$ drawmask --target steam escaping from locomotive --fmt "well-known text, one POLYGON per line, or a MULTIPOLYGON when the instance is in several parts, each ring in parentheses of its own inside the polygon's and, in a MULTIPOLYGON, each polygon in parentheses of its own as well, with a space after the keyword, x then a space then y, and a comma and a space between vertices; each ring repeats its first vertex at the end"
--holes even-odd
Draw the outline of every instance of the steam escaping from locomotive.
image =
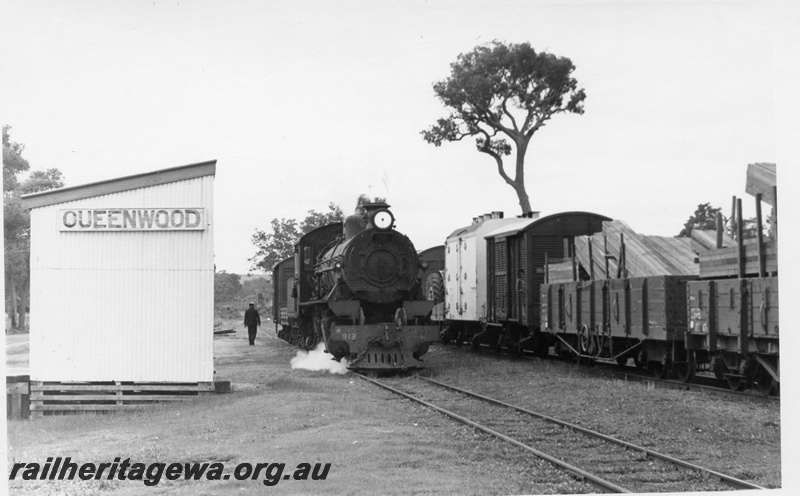
POLYGON ((291 358, 290 365, 292 369, 300 369, 314 371, 327 371, 333 374, 345 374, 349 372, 347 360, 343 359, 340 362, 333 359, 331 355, 324 350, 324 343, 320 342, 315 349, 307 352, 302 350, 298 351, 295 357, 291 358))

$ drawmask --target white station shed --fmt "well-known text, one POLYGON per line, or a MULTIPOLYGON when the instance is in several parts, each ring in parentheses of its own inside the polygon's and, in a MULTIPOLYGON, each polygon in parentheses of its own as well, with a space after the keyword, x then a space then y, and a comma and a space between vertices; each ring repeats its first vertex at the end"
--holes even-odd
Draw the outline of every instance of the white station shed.
POLYGON ((213 231, 213 188, 216 160, 23 196, 24 205, 31 210, 30 380, 62 383, 72 381, 197 383, 213 381, 213 304, 214 288, 213 231))

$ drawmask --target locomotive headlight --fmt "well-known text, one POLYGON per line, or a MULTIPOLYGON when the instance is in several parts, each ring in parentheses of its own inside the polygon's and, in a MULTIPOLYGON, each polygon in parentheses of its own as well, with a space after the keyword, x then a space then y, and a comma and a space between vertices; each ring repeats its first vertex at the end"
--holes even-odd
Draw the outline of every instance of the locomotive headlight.
POLYGON ((386 230, 391 228, 394 222, 393 214, 387 210, 380 210, 375 213, 373 219, 373 223, 376 228, 382 230, 386 230))

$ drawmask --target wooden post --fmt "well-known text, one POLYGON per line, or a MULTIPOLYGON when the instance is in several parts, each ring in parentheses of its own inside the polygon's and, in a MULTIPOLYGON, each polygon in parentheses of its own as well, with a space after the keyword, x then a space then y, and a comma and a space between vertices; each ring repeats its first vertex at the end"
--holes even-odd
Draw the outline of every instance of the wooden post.
POLYGON ((736 214, 736 209, 737 199, 734 194, 732 201, 732 208, 730 220, 731 224, 730 229, 730 236, 735 239, 736 230, 736 220, 735 222, 736 214))
POLYGON ((575 251, 573 248, 572 255, 572 264, 573 278, 573 282, 577 282, 578 279, 577 274, 577 269, 575 255, 575 251))
POLYGON ((766 260, 764 249, 762 215, 761 207, 762 195, 761 193, 756 193, 756 220, 758 257, 759 273, 759 277, 766 277, 766 266, 765 268, 766 260))
POLYGON ((723 242, 723 223, 722 216, 721 212, 717 212, 716 217, 716 248, 718 249, 722 248, 723 242))
POLYGON ((773 186, 773 204, 774 202, 773 208, 773 212, 777 220, 777 186, 773 186))
POLYGON ((622 269, 621 273, 623 278, 628 278, 626 248, 624 240, 624 233, 620 233, 620 239, 621 261, 620 261, 622 269))
POLYGON ((773 186, 773 200, 772 221, 773 223, 772 230, 774 237, 773 242, 776 249, 777 249, 777 239, 778 237, 777 232, 778 226, 778 222, 777 215, 778 217, 777 196, 777 186, 773 186))
POLYGON ((549 284, 549 274, 548 255, 546 251, 544 255, 545 273, 545 284, 549 284))
POLYGON ((605 270, 605 274, 604 278, 609 280, 609 258, 608 249, 607 236, 608 235, 604 234, 604 250, 605 270))
POLYGON ((589 236, 588 239, 589 264, 590 265, 589 270, 590 268, 590 279, 593 280, 595 279, 594 274, 593 251, 593 249, 592 236, 589 236))
POLYGON ((740 278, 745 277, 745 259, 743 235, 742 216, 742 202, 740 198, 737 201, 736 219, 738 254, 738 273, 740 278))

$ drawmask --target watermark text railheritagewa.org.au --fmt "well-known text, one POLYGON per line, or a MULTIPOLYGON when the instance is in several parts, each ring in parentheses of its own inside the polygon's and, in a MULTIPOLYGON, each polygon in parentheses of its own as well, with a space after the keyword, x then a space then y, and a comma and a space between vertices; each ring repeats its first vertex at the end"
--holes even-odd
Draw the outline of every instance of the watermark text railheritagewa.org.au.
POLYGON ((69 457, 47 457, 45 464, 33 463, 14 463, 9 474, 9 480, 130 480, 142 481, 145 486, 157 486, 163 478, 170 481, 181 480, 208 480, 212 481, 227 480, 262 480, 264 485, 273 486, 282 480, 326 480, 331 466, 331 463, 300 463, 292 470, 286 471, 286 463, 240 463, 235 466, 232 472, 226 471, 225 464, 220 462, 164 463, 132 463, 129 457, 123 460, 117 457, 111 463, 76 463, 69 457))

